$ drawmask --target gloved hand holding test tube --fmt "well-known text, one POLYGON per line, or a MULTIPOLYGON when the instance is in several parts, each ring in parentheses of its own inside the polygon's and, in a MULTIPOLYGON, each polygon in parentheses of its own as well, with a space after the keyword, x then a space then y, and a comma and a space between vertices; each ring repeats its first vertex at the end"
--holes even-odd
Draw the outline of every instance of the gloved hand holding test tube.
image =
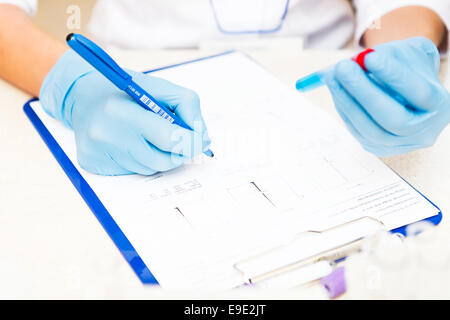
POLYGON ((425 37, 415 37, 404 40, 388 42, 363 51, 354 58, 340 61, 336 65, 314 73, 298 80, 296 84, 297 91, 304 92, 314 89, 326 84, 331 92, 337 111, 351 133, 367 151, 382 157, 397 155, 433 145, 439 135, 450 121, 450 94, 440 81, 438 76, 440 63, 440 55, 434 43, 425 37))

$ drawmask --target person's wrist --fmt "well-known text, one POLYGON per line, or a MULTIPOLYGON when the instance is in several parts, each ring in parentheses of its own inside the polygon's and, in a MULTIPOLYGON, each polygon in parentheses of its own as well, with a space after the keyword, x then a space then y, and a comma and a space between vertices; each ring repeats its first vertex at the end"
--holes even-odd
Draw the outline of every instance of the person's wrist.
POLYGON ((42 107, 49 115, 65 124, 66 126, 71 127, 71 107, 66 102, 73 86, 78 80, 94 70, 93 67, 86 62, 76 53, 72 50, 69 49, 63 54, 50 71, 45 78, 41 87, 39 97, 42 107))

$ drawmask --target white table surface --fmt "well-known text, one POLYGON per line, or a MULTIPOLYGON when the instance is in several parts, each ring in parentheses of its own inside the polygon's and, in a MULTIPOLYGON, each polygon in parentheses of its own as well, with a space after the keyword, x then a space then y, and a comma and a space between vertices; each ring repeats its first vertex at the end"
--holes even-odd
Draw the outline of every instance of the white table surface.
MULTIPOLYGON (((0 298, 203 298, 201 294, 174 292, 143 286, 59 166, 23 112, 22 106, 30 97, 19 90, 0 80, 0 262, 0 298)), ((445 214, 439 230, 450 229, 446 213, 450 212, 450 126, 444 132, 433 147, 408 154, 382 160, 437 204, 445 214)), ((295 80, 300 76, 331 64, 338 60, 352 55, 352 51, 296 52, 279 50, 249 53, 254 58, 289 86, 294 87, 295 80)), ((115 51, 111 54, 124 66, 138 70, 144 70, 207 55, 214 52, 193 50, 173 50, 167 51, 135 52, 115 51)), ((211 297, 222 298, 321 298, 321 291, 314 290, 282 292, 236 291, 217 294, 211 297)), ((325 87, 305 95, 315 104, 339 119, 335 112, 331 97, 325 87)), ((441 67, 441 78, 447 83, 447 63, 441 67)), ((351 288, 346 297, 352 297, 351 288)))

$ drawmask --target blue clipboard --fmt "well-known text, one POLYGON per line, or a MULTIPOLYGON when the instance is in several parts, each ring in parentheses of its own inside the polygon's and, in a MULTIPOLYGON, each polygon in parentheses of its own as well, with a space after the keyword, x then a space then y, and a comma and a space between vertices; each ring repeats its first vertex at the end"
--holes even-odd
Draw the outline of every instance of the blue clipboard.
MULTIPOLYGON (((106 209, 90 186, 85 180, 68 157, 42 122, 33 110, 29 103, 39 100, 34 97, 23 106, 23 110, 66 174, 85 201, 98 220, 143 284, 151 284, 156 285, 159 283, 145 264, 128 239, 106 209)), ((172 68, 186 64, 214 58, 235 52, 233 50, 180 63, 158 68, 144 72, 149 73, 165 69, 172 68)), ((430 222, 435 225, 439 224, 442 219, 442 213, 440 209, 415 188, 410 186, 415 190, 436 208, 440 213, 424 220, 430 222)), ((406 236, 406 226, 401 227, 390 231, 393 233, 399 233, 406 236)))

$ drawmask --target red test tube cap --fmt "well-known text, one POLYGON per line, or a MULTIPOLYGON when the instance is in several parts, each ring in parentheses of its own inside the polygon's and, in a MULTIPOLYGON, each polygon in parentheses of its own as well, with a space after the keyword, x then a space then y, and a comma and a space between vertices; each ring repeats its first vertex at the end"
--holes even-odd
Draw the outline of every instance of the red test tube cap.
POLYGON ((352 58, 352 60, 359 64, 362 69, 366 72, 368 71, 365 66, 365 59, 366 55, 370 53, 375 51, 374 49, 370 48, 367 49, 361 52, 356 56, 352 58))

